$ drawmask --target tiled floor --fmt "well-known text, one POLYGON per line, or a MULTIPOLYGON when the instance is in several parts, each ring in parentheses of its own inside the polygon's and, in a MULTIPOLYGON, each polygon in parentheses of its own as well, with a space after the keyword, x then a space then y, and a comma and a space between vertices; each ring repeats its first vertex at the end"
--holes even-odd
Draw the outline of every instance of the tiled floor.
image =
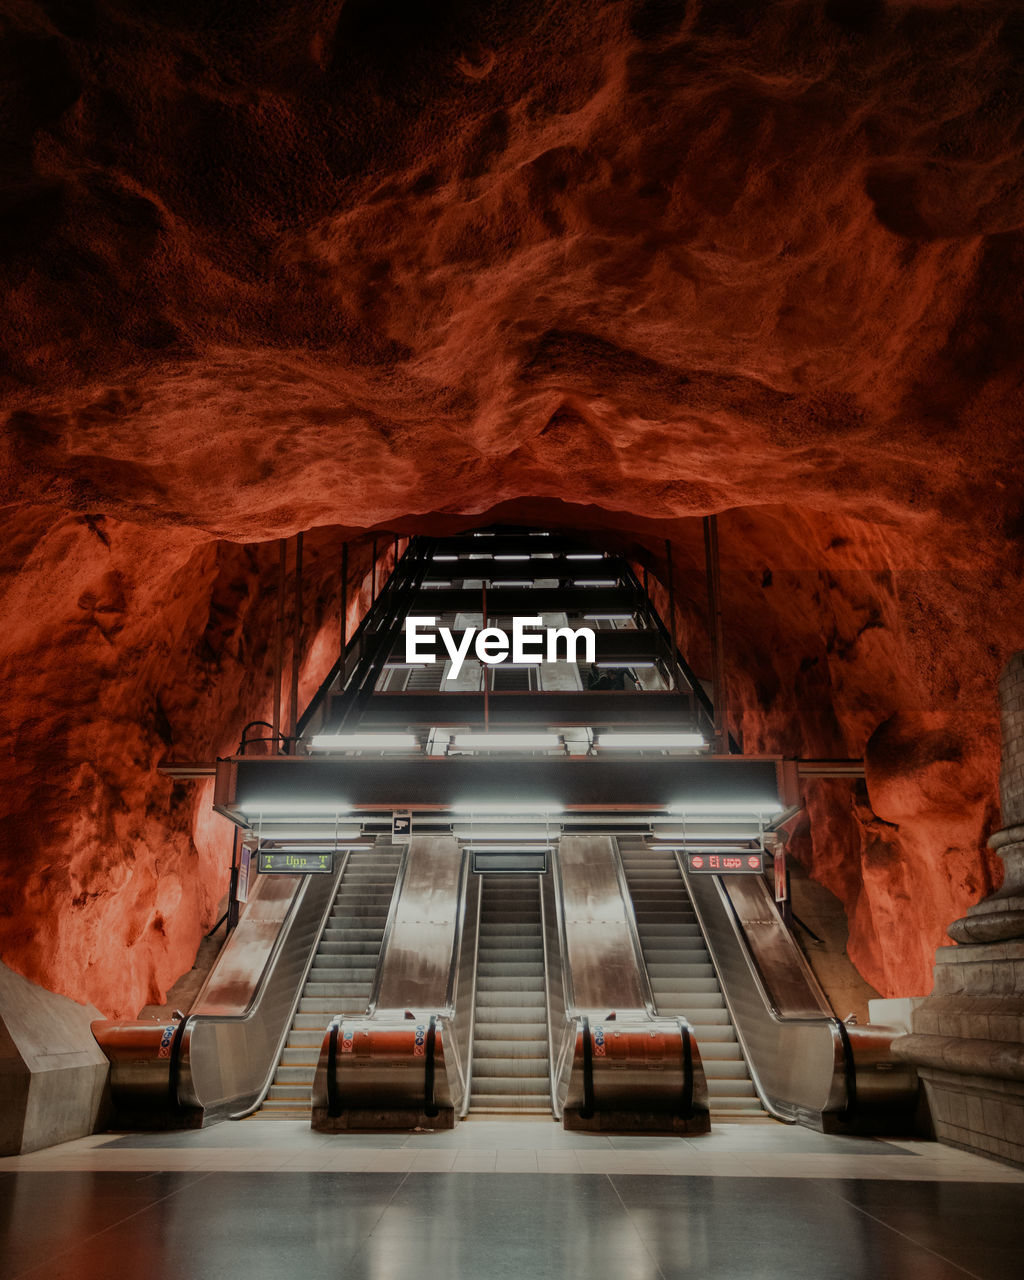
POLYGON ((548 1121, 473 1119, 446 1133, 324 1136, 290 1121, 225 1124, 195 1133, 97 1136, 27 1156, 0 1160, 0 1274, 7 1280, 95 1280, 139 1274, 158 1280, 366 1278, 370 1280, 502 1280, 504 1276, 639 1280, 680 1277, 809 1280, 1018 1280, 1023 1268, 1017 1240, 1024 1211, 1024 1173, 934 1143, 829 1137, 772 1123, 719 1125, 713 1134, 693 1139, 570 1135, 548 1121))

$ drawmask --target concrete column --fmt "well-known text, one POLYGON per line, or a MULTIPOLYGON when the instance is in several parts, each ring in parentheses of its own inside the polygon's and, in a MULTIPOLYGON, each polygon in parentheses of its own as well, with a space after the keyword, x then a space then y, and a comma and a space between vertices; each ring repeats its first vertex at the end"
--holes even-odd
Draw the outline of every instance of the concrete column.
POLYGON ((1004 864, 1004 882, 1000 890, 977 903, 964 917, 954 922, 948 929, 949 936, 959 943, 984 943, 1024 938, 1024 651, 1011 657, 1000 678, 999 687, 1003 742, 1000 787, 1004 827, 989 840, 989 846, 997 851, 1004 864))
POLYGON ((923 1083, 937 1137, 944 1142, 1024 1166, 1024 652, 1010 659, 999 681, 1003 742, 1000 785, 1004 826, 989 842, 1004 861, 1005 877, 1002 889, 982 900, 948 928, 949 936, 960 945, 937 950, 934 991, 912 1013, 910 1034, 893 1041, 893 1054, 915 1065, 923 1083))

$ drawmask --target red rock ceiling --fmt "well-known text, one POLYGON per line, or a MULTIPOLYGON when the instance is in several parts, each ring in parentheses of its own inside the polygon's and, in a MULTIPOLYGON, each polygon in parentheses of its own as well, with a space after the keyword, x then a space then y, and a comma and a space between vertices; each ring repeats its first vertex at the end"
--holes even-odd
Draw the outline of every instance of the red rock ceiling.
POLYGON ((185 967, 222 891, 226 838, 199 799, 155 776, 158 758, 223 752, 267 705, 270 538, 311 528, 307 689, 329 661, 339 542, 369 528, 429 529, 488 513, 615 530, 661 575, 663 538, 674 540, 682 632, 704 668, 697 515, 721 511, 733 713, 749 748, 868 757, 868 790, 835 783, 809 788, 810 829, 794 848, 846 904, 858 967, 883 992, 926 991, 941 930, 991 883, 982 838, 997 822, 994 675, 1024 640, 1021 301, 1024 272, 1024 19, 1011 3, 751 2, 475 3, 0 0, 0 252, 6 586, 0 607, 9 742, 0 801, 7 811, 0 946, 5 962, 47 985, 123 1014, 158 996, 185 967))

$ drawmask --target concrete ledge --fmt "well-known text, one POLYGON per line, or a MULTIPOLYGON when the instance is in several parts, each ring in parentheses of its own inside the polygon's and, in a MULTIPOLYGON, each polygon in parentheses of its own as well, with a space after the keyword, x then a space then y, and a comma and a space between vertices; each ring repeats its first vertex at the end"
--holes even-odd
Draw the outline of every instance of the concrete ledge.
POLYGON ((900 1036, 892 1042, 892 1052, 895 1057, 918 1066, 925 1066, 952 1073, 993 1078, 1006 1081, 1024 1082, 1024 1045, 992 1040, 918 1034, 900 1036))
POLYGON ((21 1154, 84 1136, 96 1131, 102 1110, 109 1065, 91 1033, 91 1022, 102 1016, 93 1006, 84 1006, 34 984, 0 963, 0 1156, 21 1154))

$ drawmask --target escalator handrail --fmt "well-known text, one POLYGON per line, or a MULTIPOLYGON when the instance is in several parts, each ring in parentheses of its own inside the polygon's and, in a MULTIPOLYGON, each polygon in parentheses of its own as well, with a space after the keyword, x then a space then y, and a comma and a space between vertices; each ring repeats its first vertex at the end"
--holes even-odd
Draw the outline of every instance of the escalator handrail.
POLYGON ((403 846, 399 867, 397 871, 378 955, 378 959, 367 1005, 366 1017, 373 1016, 378 1006, 386 953, 390 944, 395 925, 397 910, 406 874, 409 859, 410 843, 406 842, 403 846))
MULTIPOLYGON (((852 1057, 840 1020, 833 1014, 809 1015, 787 1015, 779 1011, 767 988, 732 903, 721 882, 721 877, 714 878, 717 896, 768 1017, 782 1026, 819 1026, 830 1031, 833 1040, 836 1069, 841 1075, 843 1105, 834 1109, 836 1114, 844 1115, 849 1111, 851 1094, 850 1086, 852 1057)), ((765 1107, 775 1118, 792 1122, 797 1104, 790 1100, 774 1098, 765 1086, 755 1057, 751 1055, 743 1028, 743 1017, 738 1017, 726 983, 722 981, 718 960, 708 938, 708 929, 699 900, 691 891, 691 881, 680 854, 676 852, 675 857, 685 886, 698 919, 712 963, 719 975, 720 988, 755 1088, 765 1107)), ((828 1095, 834 1094, 836 1082, 835 1074, 828 1095)))
POLYGON ((635 913, 635 907, 626 875, 618 839, 612 835, 606 838, 614 840, 616 877, 623 909, 643 992, 644 1006, 649 1017, 654 1018, 659 1017, 646 961, 644 956, 635 913))
MULTIPOLYGON (((270 982, 290 938, 293 925, 311 883, 311 877, 307 876, 297 888, 245 1010, 237 1014, 224 1013, 216 1014, 190 1013, 181 1023, 172 1048, 171 1087, 176 1107, 181 1109, 195 1105, 186 1096, 184 1073, 185 1045, 190 1045, 192 1036, 203 1026, 237 1025, 256 1018, 270 982)), ((242 1118, 259 1108, 270 1089, 321 938, 350 858, 350 851, 345 850, 339 869, 331 877, 333 891, 328 891, 315 938, 296 984, 289 1012, 283 1020, 276 1050, 270 1057, 270 1064, 263 1080, 256 1088, 257 1098, 240 1110, 231 1112, 231 1118, 242 1118)), ((194 1004, 200 1005, 203 993, 213 976, 213 970, 194 1004)), ((201 1107, 203 1102, 192 1089, 192 1095, 201 1107)))

